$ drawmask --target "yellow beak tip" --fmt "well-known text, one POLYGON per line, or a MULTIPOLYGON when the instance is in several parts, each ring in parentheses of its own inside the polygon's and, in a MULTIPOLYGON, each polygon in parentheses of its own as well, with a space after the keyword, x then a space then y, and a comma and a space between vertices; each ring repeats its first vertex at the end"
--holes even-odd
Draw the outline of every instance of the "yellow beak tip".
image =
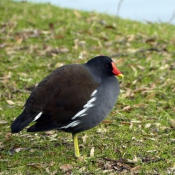
POLYGON ((122 77, 123 79, 124 75, 123 74, 119 74, 116 76, 122 77))

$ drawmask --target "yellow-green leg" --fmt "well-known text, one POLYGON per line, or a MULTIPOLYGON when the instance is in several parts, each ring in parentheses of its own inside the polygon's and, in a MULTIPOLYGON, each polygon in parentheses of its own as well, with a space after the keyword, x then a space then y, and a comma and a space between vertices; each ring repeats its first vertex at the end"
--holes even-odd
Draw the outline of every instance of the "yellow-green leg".
POLYGON ((79 147, 78 143, 78 139, 77 134, 73 134, 74 150, 75 150, 75 157, 80 157, 79 147))

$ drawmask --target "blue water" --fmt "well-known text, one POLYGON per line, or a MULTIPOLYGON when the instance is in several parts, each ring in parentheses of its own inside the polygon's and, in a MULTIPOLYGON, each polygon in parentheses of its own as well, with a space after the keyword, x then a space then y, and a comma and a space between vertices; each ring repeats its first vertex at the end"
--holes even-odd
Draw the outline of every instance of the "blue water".
POLYGON ((140 21, 145 22, 168 22, 172 24, 175 24, 175 0, 121 0, 85 0, 87 1, 79 0, 30 0, 28 1, 35 2, 45 2, 62 7, 64 7, 88 11, 93 11, 100 12, 113 15, 117 15, 123 18, 140 21), (119 10, 117 10, 118 8, 119 2, 121 2, 120 5, 121 3, 119 10))

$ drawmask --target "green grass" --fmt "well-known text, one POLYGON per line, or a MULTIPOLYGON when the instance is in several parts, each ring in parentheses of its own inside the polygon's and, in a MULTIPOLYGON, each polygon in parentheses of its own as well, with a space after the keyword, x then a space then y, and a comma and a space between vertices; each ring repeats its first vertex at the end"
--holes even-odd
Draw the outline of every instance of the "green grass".
POLYGON ((0 107, 0 174, 72 174, 117 174, 121 173, 126 174, 171 174, 175 173, 175 122, 174 118, 175 108, 175 60, 175 32, 174 34, 175 26, 164 23, 153 23, 145 24, 93 12, 90 13, 64 9, 46 4, 19 3, 6 0, 0 0, 0 7, 0 107), (19 115, 25 102, 34 86, 53 70, 58 67, 64 64, 77 63, 84 63, 89 59, 98 55, 107 55, 112 57, 117 66, 124 74, 124 79, 120 80, 121 94, 115 107, 106 120, 96 127, 88 131, 79 134, 80 150, 83 157, 77 160, 74 156, 74 149, 71 134, 56 131, 37 133, 27 133, 25 129, 20 133, 11 135, 10 130, 10 125, 14 119, 19 115))

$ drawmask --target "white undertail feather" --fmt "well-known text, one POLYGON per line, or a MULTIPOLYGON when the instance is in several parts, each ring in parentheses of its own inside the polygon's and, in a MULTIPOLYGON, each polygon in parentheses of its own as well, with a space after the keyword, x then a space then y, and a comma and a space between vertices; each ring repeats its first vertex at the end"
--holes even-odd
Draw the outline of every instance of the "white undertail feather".
POLYGON ((32 122, 37 121, 35 120, 39 119, 42 114, 42 112, 40 112, 34 119, 32 122))

